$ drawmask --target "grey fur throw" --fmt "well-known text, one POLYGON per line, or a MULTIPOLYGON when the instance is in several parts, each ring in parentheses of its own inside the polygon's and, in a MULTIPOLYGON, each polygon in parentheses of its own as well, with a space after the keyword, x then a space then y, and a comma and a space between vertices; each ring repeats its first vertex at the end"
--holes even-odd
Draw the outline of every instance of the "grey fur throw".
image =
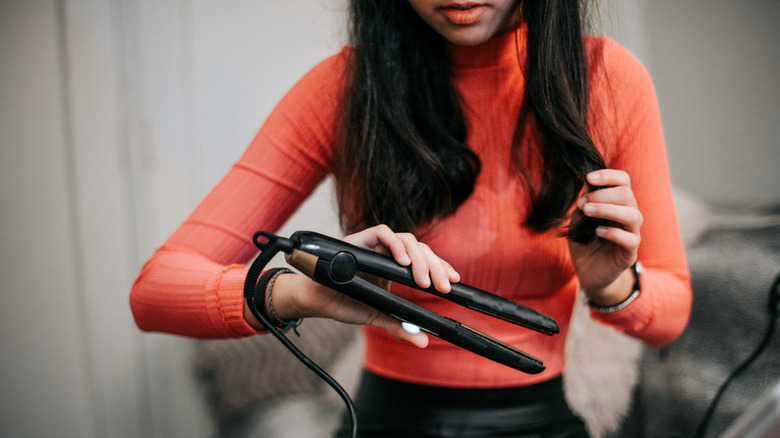
MULTIPOLYGON (((647 350, 641 365, 642 374, 633 412, 621 435, 633 437, 689 437, 693 435, 710 402, 729 374, 753 352, 765 334, 769 321, 768 292, 773 281, 780 272, 780 216, 775 215, 773 221, 756 221, 711 227, 688 252, 694 295, 694 304, 689 326, 678 340, 659 350, 647 350)), ((707 429, 707 437, 718 436, 741 414, 780 380, 780 334, 775 330, 771 343, 754 364, 727 388, 707 429)))
MULTIPOLYGON (((262 335, 242 339, 203 341, 197 348, 194 360, 195 373, 203 388, 218 427, 222 428, 253 412, 262 405, 283 396, 319 393, 325 385, 322 380, 298 360, 274 336, 262 335)), ((313 318, 305 320, 298 329, 301 336, 288 332, 287 337, 311 359, 324 369, 334 362, 356 335, 358 328, 330 320, 313 318)))

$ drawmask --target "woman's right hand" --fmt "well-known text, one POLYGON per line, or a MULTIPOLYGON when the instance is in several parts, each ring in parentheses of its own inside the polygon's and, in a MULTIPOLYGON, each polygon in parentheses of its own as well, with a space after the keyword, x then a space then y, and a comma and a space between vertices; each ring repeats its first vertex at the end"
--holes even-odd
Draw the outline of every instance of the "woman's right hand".
MULTIPOLYGON (((385 330, 397 338, 409 342, 422 349, 428 345, 428 336, 423 332, 411 334, 402 329, 400 321, 319 284, 301 274, 285 274, 279 276, 274 284, 273 295, 274 308, 279 317, 285 320, 310 317, 323 317, 353 324, 365 324, 385 330)), ((399 264, 412 267, 412 272, 416 283, 425 289, 433 285, 438 292, 447 293, 451 290, 451 284, 460 280, 459 275, 450 264, 440 258, 425 244, 418 241, 411 233, 395 233, 387 225, 379 225, 345 237, 344 241, 356 246, 391 255, 399 264)), ((247 307, 244 313, 248 323, 256 328, 262 328, 259 322, 252 316, 247 307)))

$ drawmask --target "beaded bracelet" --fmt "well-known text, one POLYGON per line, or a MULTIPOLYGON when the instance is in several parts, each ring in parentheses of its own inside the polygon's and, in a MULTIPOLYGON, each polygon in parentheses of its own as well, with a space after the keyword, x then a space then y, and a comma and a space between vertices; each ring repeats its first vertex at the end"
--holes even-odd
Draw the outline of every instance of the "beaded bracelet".
POLYGON ((266 293, 268 303, 267 310, 270 311, 270 315, 266 312, 282 333, 287 333, 290 329, 294 329, 295 333, 298 335, 297 328, 302 322, 302 317, 292 321, 283 320, 277 313, 274 307, 272 294, 274 285, 277 278, 282 274, 293 273, 292 270, 285 268, 273 268, 264 272, 258 280, 256 288, 257 292, 262 291, 263 293, 259 294, 255 293, 255 304, 260 308, 266 308, 265 301, 266 293))
POLYGON ((635 300, 639 296, 641 291, 640 282, 640 277, 642 269, 642 264, 638 261, 630 268, 634 276, 635 280, 631 294, 627 298, 620 302, 611 306, 600 306, 588 301, 588 305, 596 311, 600 313, 611 313, 623 309, 635 300))

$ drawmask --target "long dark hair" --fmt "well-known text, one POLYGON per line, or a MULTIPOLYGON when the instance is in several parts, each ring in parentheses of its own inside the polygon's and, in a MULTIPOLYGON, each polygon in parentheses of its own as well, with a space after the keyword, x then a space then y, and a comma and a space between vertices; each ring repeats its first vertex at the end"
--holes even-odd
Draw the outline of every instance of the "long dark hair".
MULTIPOLYGON (((383 223, 398 231, 413 231, 453 212, 472 192, 480 167, 479 160, 465 143, 466 131, 458 97, 452 82, 445 40, 425 23, 405 0, 352 0, 350 22, 351 49, 341 114, 336 131, 334 169, 343 226, 348 231, 383 223)), ((585 129, 587 110, 587 70, 583 45, 579 2, 572 0, 523 0, 521 9, 527 28, 526 91, 513 146, 516 166, 532 193, 532 206, 524 223, 537 231, 545 231, 561 224, 584 183, 584 175, 605 165, 585 129), (536 154, 542 166, 539 182, 530 177, 530 166, 520 159, 520 148, 529 123, 538 129, 544 139, 536 154)), ((580 216, 569 227, 569 237, 579 241, 592 239, 594 226, 580 216)))

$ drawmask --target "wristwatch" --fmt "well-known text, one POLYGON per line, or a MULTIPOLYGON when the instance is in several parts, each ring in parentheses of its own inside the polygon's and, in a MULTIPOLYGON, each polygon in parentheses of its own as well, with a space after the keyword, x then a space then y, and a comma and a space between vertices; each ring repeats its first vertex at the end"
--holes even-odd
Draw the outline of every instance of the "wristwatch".
POLYGON ((591 308, 600 313, 611 313, 623 309, 635 300, 639 296, 641 291, 640 282, 640 277, 642 270, 642 264, 638 261, 630 267, 635 279, 635 280, 631 294, 624 300, 616 304, 609 306, 601 306, 596 304, 589 300, 588 299, 588 304, 591 308))

